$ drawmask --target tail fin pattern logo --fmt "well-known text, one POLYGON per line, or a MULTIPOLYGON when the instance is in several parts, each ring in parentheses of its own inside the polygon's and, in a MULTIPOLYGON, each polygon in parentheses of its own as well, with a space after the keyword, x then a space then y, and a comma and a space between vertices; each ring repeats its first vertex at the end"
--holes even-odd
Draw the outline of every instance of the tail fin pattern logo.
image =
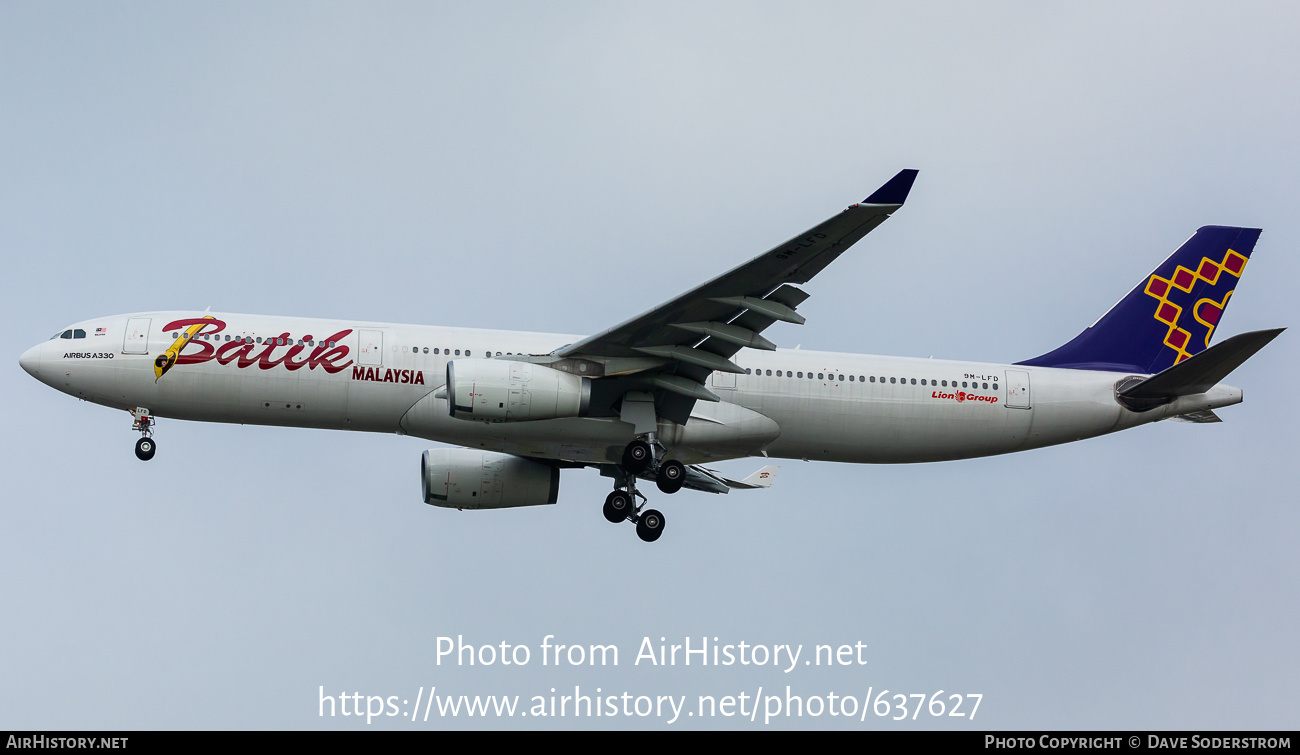
POLYGON ((1143 291, 1158 301, 1153 317, 1167 327, 1164 343, 1176 352, 1175 363, 1181 362, 1209 344, 1213 332, 1231 296, 1248 260, 1246 256, 1228 248, 1223 259, 1217 262, 1209 257, 1203 257, 1195 270, 1179 265, 1167 279, 1155 273, 1150 277, 1143 291), (1190 294, 1198 281, 1204 281, 1217 290, 1220 277, 1232 285, 1218 300, 1204 297, 1189 305, 1188 298, 1175 292, 1190 294), (1189 350, 1194 338, 1203 339, 1203 346, 1189 350), (1188 308, 1191 312, 1192 318, 1182 318, 1188 308))

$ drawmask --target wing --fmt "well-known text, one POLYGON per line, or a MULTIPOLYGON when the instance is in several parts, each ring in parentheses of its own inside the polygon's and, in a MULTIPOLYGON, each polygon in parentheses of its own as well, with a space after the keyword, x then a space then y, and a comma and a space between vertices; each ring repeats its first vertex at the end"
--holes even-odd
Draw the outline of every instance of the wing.
POLYGON ((627 390, 654 391, 657 415, 684 424, 696 399, 719 400, 704 384, 713 371, 744 373, 730 358, 743 347, 772 350, 777 348, 760 333, 777 320, 801 324, 805 319, 794 310, 809 296, 793 284, 806 283, 904 204, 918 171, 902 170, 863 201, 782 244, 692 290, 612 328, 556 350, 550 358, 584 360, 600 365, 598 391, 612 403, 627 390))

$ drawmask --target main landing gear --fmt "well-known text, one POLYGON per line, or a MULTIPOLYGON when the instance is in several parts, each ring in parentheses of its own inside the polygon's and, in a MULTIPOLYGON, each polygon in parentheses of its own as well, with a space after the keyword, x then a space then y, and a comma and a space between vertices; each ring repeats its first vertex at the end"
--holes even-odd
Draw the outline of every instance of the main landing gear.
POLYGON ((653 468, 656 485, 662 493, 673 494, 682 488, 686 478, 686 467, 677 460, 656 461, 656 444, 652 435, 647 439, 637 439, 628 444, 623 454, 621 468, 625 476, 622 486, 614 490, 606 499, 603 509, 604 518, 613 523, 634 521, 638 537, 646 542, 654 542, 662 535, 666 520, 662 513, 655 509, 643 509, 648 500, 636 490, 637 475, 653 468), (639 497, 643 503, 637 505, 635 500, 639 497))
POLYGON ((154 421, 147 408, 141 407, 130 411, 134 419, 132 429, 141 433, 141 438, 135 443, 135 455, 142 461, 149 461, 154 457, 156 450, 156 444, 152 437, 154 421))

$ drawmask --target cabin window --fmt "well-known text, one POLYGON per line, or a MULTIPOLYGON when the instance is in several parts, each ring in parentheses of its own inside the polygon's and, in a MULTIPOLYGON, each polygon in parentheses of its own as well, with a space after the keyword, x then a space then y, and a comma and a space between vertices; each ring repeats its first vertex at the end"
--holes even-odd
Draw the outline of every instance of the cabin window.
POLYGON ((987 390, 988 388, 988 384, 986 383, 982 383, 982 389, 987 390))
POLYGON ((423 353, 426 354, 430 353, 429 352, 429 348, 428 347, 424 347, 423 349, 423 353))
POLYGON ((912 385, 916 385, 917 383, 917 379, 913 378, 910 381, 912 385))
POLYGON ((459 356, 461 352, 460 351, 458 348, 456 351, 455 349, 455 355, 459 356))
POLYGON ((892 384, 896 383, 896 378, 891 377, 890 379, 890 383, 892 384))
POLYGON ((851 375, 849 377, 849 381, 852 382, 856 381, 855 380, 855 376, 851 375))

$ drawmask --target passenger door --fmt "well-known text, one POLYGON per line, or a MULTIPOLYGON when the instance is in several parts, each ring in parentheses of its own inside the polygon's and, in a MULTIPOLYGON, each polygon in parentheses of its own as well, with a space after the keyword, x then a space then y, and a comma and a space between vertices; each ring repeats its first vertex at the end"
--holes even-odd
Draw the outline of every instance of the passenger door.
POLYGON ((382 364, 383 342, 383 332, 379 330, 359 329, 359 350, 358 363, 363 366, 378 366, 382 364))
POLYGON ((151 322, 151 318, 130 318, 127 322, 124 338, 122 353, 127 354, 148 354, 148 337, 151 322))
POLYGON ((1028 372, 1019 370, 1006 370, 1006 404, 1007 408, 1031 409, 1030 377, 1028 372))

